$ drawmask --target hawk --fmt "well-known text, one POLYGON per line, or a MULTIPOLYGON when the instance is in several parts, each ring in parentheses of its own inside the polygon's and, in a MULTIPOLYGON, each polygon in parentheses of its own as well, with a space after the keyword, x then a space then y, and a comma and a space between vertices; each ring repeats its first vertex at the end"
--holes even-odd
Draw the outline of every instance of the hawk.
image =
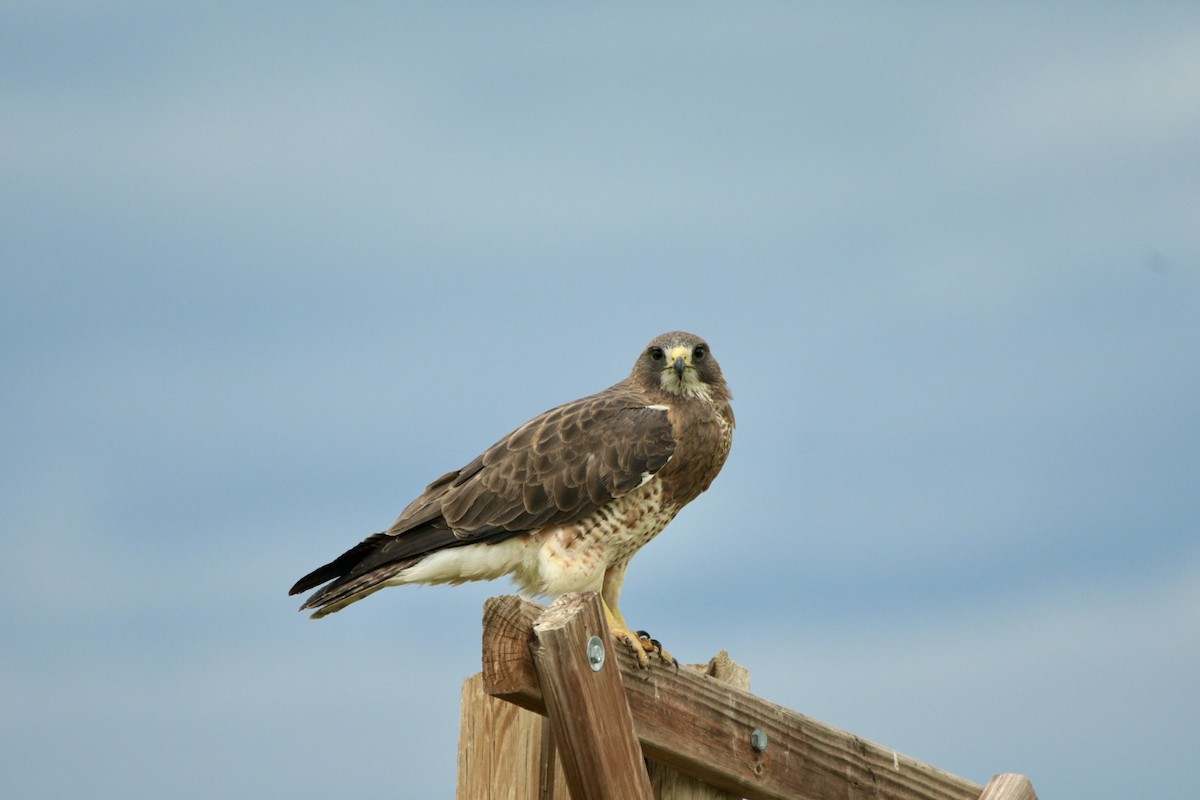
POLYGON ((605 390, 546 411, 508 434, 465 466, 439 477, 408 505, 388 530, 375 534, 299 580, 289 591, 293 595, 323 586, 303 603, 315 619, 339 610, 384 587, 415 583, 456 583, 510 576, 531 595, 554 596, 573 591, 599 591, 613 636, 633 652, 641 666, 648 666, 650 653, 674 664, 674 660, 644 632, 632 633, 618 606, 629 559, 713 482, 730 452, 734 423, 730 392, 706 341, 692 334, 678 331, 659 335, 642 351, 628 377, 605 390))

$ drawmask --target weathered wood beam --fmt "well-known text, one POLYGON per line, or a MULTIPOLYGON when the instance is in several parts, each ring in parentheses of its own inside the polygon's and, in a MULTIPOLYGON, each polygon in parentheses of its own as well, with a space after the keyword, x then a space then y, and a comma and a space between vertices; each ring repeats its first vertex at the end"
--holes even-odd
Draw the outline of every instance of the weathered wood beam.
POLYGON ((532 661, 540 684, 553 737, 562 762, 572 800, 654 800, 616 659, 611 657, 613 646, 601 607, 593 595, 587 597, 576 593, 561 596, 533 625, 532 661))
MULTIPOLYGON (((611 646, 608 656, 617 655, 630 708, 644 755, 724 790, 752 800, 978 800, 984 787, 689 670, 640 669, 631 655, 611 646)), ((535 622, 545 609, 528 599, 510 595, 489 599, 485 605, 483 671, 486 692, 543 714, 546 708, 529 650, 535 622)))
POLYGON ((533 625, 545 611, 545 607, 527 598, 515 595, 489 597, 484 603, 483 632, 483 674, 484 689, 487 693, 543 715, 546 711, 530 651, 533 640, 533 625))
POLYGON ((464 681, 462 691, 456 796, 457 800, 570 800, 565 777, 553 752, 553 743, 546 717, 484 693, 481 672, 464 681))
MULTIPOLYGON (((724 791, 658 762, 648 760, 647 767, 657 800, 740 800, 740 796, 724 791)), ((706 664, 693 664, 689 666, 696 671, 737 688, 748 691, 750 687, 749 670, 731 659, 727 651, 721 650, 706 664)), ((532 713, 522 709, 518 709, 523 713, 532 713)))

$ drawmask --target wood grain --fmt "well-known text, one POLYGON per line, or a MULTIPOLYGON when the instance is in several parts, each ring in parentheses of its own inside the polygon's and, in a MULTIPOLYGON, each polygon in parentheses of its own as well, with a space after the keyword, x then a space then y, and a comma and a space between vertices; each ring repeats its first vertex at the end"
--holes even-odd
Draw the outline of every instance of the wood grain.
MULTIPOLYGON (((983 790, 982 786, 762 699, 686 667, 677 674, 668 669, 640 670, 632 656, 613 647, 621 668, 627 698, 644 755, 739 797, 790 800, 977 800, 983 790), (760 753, 750 743, 755 729, 766 735, 767 746, 760 753)), ((542 714, 546 706, 527 649, 542 607, 524 598, 510 596, 490 599, 485 607, 484 690, 542 714)))
POLYGON ((563 771, 555 755, 546 717, 484 693, 482 673, 478 673, 463 683, 456 791, 457 800, 570 800, 563 771))
MULTIPOLYGON (((657 800, 738 800, 739 796, 719 789, 685 773, 656 761, 648 760, 647 767, 657 800)), ((736 688, 748 691, 750 683, 749 670, 733 661, 726 650, 721 650, 706 664, 689 665, 695 670, 736 688)))
POLYGON ((996 775, 991 779, 980 796, 980 800, 1037 800, 1037 796, 1029 779, 1023 775, 1007 773, 996 775))
POLYGON ((653 795, 622 683, 621 672, 613 655, 614 645, 595 594, 568 593, 558 598, 533 626, 534 641, 531 651, 534 668, 542 690, 551 730, 573 800, 653 800, 653 795), (598 637, 605 657, 597 670, 589 661, 588 648, 591 637, 598 637))
POLYGON ((530 651, 533 640, 533 625, 546 609, 530 599, 515 594, 488 598, 484 603, 482 670, 484 690, 490 695, 503 699, 544 716, 545 710, 530 651))

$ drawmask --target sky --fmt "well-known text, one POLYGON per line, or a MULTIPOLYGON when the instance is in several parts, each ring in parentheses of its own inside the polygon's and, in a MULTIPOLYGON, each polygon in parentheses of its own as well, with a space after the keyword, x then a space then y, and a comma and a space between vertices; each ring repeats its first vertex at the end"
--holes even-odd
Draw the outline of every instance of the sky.
POLYGON ((1188 764, 1200 739, 1200 6, 1188 3, 842 4, 574 4, 82 3, 7 2, 0 11, 0 777, 0 797, 452 797, 461 682, 479 670, 481 605, 511 583, 390 589, 329 618, 311 622, 286 593, 293 581, 389 523, 424 486, 539 412, 617 382, 654 335, 681 328, 706 337, 733 390, 738 426, 730 459, 716 482, 633 560, 622 597, 624 614, 690 663, 725 649, 749 670, 755 694, 982 784, 1000 771, 1027 774, 1041 797, 1193 797, 1188 764))

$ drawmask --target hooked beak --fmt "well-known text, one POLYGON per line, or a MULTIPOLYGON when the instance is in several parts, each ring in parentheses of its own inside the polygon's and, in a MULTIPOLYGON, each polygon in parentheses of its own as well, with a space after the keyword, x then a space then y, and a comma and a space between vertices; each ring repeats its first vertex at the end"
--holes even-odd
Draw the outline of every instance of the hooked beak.
POLYGON ((679 379, 682 379, 685 371, 688 365, 690 353, 684 347, 678 347, 673 349, 669 355, 673 360, 672 366, 679 379))

